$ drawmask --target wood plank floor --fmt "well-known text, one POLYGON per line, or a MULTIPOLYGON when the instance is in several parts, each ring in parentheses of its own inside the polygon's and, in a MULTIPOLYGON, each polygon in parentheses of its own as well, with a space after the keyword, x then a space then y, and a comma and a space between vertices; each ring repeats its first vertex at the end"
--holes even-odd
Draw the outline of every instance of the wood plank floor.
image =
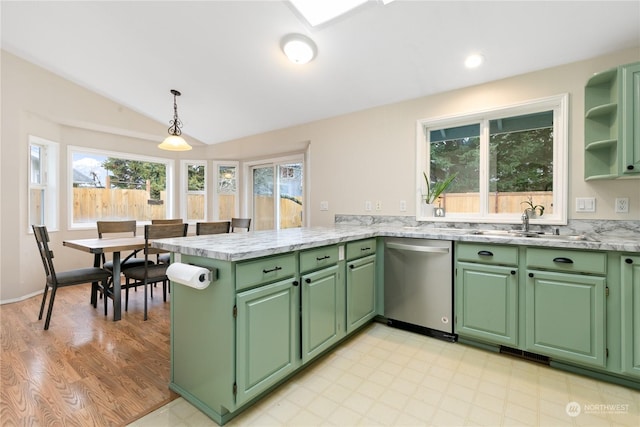
POLYGON ((57 294, 49 331, 43 331, 44 320, 37 321, 41 295, 24 301, 0 306, 0 372, 1 376, 0 397, 0 422, 2 426, 24 425, 53 426, 120 426, 125 425, 178 397, 168 389, 170 367, 169 352, 169 302, 163 303, 161 289, 157 287, 153 299, 149 299, 149 319, 143 322, 143 290, 130 291, 129 312, 122 312, 122 320, 113 322, 111 300, 106 318, 100 301, 97 310, 89 304, 90 284, 60 289, 57 294))

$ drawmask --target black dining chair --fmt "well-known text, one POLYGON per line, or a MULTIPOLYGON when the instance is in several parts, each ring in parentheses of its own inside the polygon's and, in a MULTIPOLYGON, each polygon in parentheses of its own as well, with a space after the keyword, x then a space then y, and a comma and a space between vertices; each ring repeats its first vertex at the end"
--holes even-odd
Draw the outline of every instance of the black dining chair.
POLYGON ((44 330, 48 330, 57 289, 63 287, 98 282, 106 289, 109 278, 111 278, 112 273, 104 268, 96 267, 90 267, 56 272, 53 261, 54 255, 49 246, 49 236, 46 226, 42 225, 32 225, 32 227, 45 272, 46 278, 45 286, 38 319, 41 321, 49 288, 51 288, 51 294, 45 323, 44 330))
MULTIPOLYGON (((169 263, 163 263, 153 264, 147 263, 142 266, 131 268, 123 271, 128 283, 124 285, 125 291, 125 311, 128 311, 128 291, 130 287, 142 285, 144 288, 144 320, 147 320, 147 285, 162 282, 163 286, 163 301, 166 301, 168 278, 166 274, 169 263)), ((145 260, 149 261, 149 256, 165 251, 150 246, 151 241, 157 239, 177 237, 183 237, 187 235, 188 224, 153 224, 149 225, 145 225, 145 241, 146 245, 144 250, 145 260)))
POLYGON ((251 231, 250 230, 251 219, 249 218, 232 218, 231 221, 231 232, 236 232, 236 229, 246 229, 247 232, 251 231))
POLYGON ((196 235, 220 234, 225 233, 229 233, 230 229, 230 221, 219 221, 215 222, 196 222, 196 235))
MULTIPOLYGON (((176 218, 174 219, 152 219, 151 223, 154 225, 181 224, 183 223, 183 218, 176 218)), ((170 260, 170 253, 157 253, 157 262, 162 263, 169 264, 170 260)))
MULTIPOLYGON (((131 236, 135 237, 137 230, 136 220, 117 220, 113 221, 96 221, 98 236, 101 240, 106 235, 131 236)), ((145 261, 143 258, 135 258, 139 251, 139 249, 128 254, 121 262, 121 271, 124 271, 125 269, 144 265, 145 261)), ((101 256, 101 264, 103 268, 113 272, 113 261, 107 260, 104 253, 101 256)), ((104 290, 98 284, 97 289, 91 290, 94 294, 100 290, 100 298, 104 294, 104 290)), ((92 299, 95 308, 96 299, 95 295, 92 299)), ((107 305, 105 300, 105 316, 107 313, 107 305)), ((154 263, 150 259, 149 263, 154 263)))

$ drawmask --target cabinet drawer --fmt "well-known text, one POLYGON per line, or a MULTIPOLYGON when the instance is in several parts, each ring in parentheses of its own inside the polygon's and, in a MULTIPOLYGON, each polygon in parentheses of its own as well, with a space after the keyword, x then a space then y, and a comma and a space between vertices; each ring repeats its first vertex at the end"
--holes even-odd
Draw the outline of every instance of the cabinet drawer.
POLYGON ((351 242, 346 243, 346 259, 350 260, 374 254, 376 251, 376 238, 371 238, 373 239, 368 239, 351 242))
POLYGON ((576 251, 560 249, 527 248, 527 252, 526 259, 528 268, 536 268, 552 270, 594 274, 606 274, 606 254, 601 252, 576 251))
POLYGON ((485 264, 508 265, 518 265, 518 247, 512 246, 477 243, 459 243, 456 247, 456 259, 461 261, 478 262, 485 264))
POLYGON ((288 254, 265 258, 239 263, 236 267, 236 289, 237 291, 249 288, 258 285, 272 282, 295 275, 296 271, 296 257, 293 252, 288 254))
POLYGON ((303 273, 324 267, 336 264, 338 261, 338 246, 327 246, 319 248, 307 250, 300 253, 300 271, 303 273))

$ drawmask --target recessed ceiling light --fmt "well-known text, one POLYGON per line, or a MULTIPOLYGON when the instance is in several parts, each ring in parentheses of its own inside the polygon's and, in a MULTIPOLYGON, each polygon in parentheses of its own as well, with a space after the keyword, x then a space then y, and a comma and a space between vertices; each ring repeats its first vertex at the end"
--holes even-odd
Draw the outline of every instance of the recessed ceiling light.
POLYGON ((309 38, 301 34, 289 34, 282 39, 281 47, 286 56, 293 62, 297 64, 304 64, 310 62, 315 57, 317 50, 315 43, 309 38))
POLYGON ((484 60, 484 56, 480 54, 472 54, 467 57, 465 61, 465 66, 472 69, 478 67, 482 64, 484 60))
POLYGON ((290 0, 290 2, 307 21, 312 26, 316 26, 325 23, 346 13, 353 9, 366 3, 368 0, 342 0, 338 1, 334 0, 331 1, 327 0, 321 1, 315 0, 290 0))

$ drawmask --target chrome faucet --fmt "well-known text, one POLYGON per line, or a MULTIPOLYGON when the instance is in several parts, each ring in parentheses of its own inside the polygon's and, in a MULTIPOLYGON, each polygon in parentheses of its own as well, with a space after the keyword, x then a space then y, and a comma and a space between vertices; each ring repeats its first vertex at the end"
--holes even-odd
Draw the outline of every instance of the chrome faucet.
POLYGON ((528 209, 525 209, 521 217, 522 223, 522 231, 526 233, 530 232, 529 231, 529 218, 528 209))

